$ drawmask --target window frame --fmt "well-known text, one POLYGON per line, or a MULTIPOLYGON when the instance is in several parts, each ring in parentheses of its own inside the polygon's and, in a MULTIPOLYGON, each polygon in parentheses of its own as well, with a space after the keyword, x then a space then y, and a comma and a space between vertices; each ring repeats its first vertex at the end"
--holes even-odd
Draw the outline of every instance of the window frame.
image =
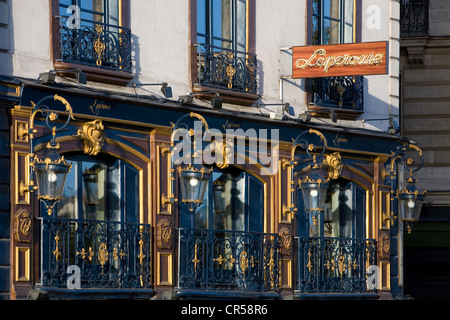
MULTIPOLYGON (((58 74, 67 77, 74 77, 77 75, 72 71, 63 72, 66 70, 79 70, 86 74, 88 80, 117 85, 127 85, 134 77, 133 72, 118 70, 113 70, 77 63, 59 61, 61 54, 61 47, 60 43, 61 39, 60 32, 60 14, 59 16, 60 5, 59 0, 50 0, 50 8, 51 12, 50 19, 50 58, 53 62, 54 69, 59 70, 58 74)), ((123 28, 130 28, 130 0, 119 0, 119 26, 123 28)))
MULTIPOLYGON (((259 95, 251 93, 234 91, 227 88, 217 88, 199 84, 199 80, 197 62, 198 62, 197 33, 197 0, 189 0, 190 16, 190 63, 189 67, 190 81, 190 85, 195 96, 200 99, 210 100, 216 93, 220 94, 221 99, 225 102, 230 103, 249 106, 259 99, 259 95)), ((256 14, 256 0, 246 0, 246 53, 255 54, 255 45, 256 39, 255 35, 256 21, 255 12, 256 14)))
MULTIPOLYGON (((364 107, 360 110, 345 108, 341 108, 338 106, 322 106, 314 104, 313 87, 313 79, 306 79, 305 84, 305 99, 308 111, 313 115, 319 117, 329 117, 333 113, 337 115, 338 119, 347 120, 355 120, 364 113, 364 107)), ((361 42, 362 38, 361 34, 362 24, 362 5, 360 1, 353 0, 354 11, 353 14, 353 43, 361 42)), ((307 6, 306 33, 306 41, 307 45, 314 45, 313 42, 313 0, 307 0, 307 6)), ((339 20, 342 20, 341 15, 339 20)), ((319 24, 322 24, 321 20, 319 24)))
MULTIPOLYGON (((82 222, 92 220, 87 217, 85 210, 83 198, 85 187, 83 179, 83 170, 82 163, 101 164, 104 166, 105 178, 104 176, 103 186, 106 198, 104 200, 104 220, 96 218, 94 220, 110 222, 131 223, 140 223, 139 210, 139 206, 140 200, 138 196, 134 200, 135 206, 134 210, 129 210, 125 201, 119 202, 118 216, 118 220, 111 216, 111 187, 117 184, 116 187, 119 191, 119 199, 128 199, 129 195, 139 195, 140 193, 140 185, 139 181, 135 181, 135 186, 128 191, 128 170, 134 171, 135 176, 139 179, 139 171, 134 167, 122 159, 106 155, 102 155, 99 157, 92 157, 79 153, 69 153, 65 155, 67 160, 73 164, 71 172, 74 172, 75 198, 76 216, 67 218, 58 216, 58 209, 59 202, 56 206, 53 214, 55 218, 72 219, 82 222), (118 170, 119 181, 111 180, 111 170, 118 170), (134 216, 129 215, 129 211, 133 212, 134 216)), ((64 192, 68 186, 67 181, 64 187, 64 192)))

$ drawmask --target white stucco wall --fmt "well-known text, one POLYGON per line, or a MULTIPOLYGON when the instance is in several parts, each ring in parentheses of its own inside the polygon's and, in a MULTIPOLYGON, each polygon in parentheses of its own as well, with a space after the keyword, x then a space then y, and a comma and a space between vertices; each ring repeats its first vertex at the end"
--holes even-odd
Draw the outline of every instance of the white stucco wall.
MULTIPOLYGON (((131 83, 146 83, 167 82, 172 87, 174 100, 192 90, 189 66, 190 21, 189 0, 154 0, 150 1, 136 0, 130 2, 130 17, 135 77, 131 83)), ((303 79, 287 79, 282 82, 282 92, 280 85, 280 77, 292 75, 292 63, 291 52, 279 48, 306 45, 306 0, 256 0, 256 15, 255 46, 258 62, 258 85, 262 103, 273 104, 289 102, 294 109, 295 118, 306 109, 303 79)), ((399 0, 361 0, 362 6, 362 41, 390 41, 389 75, 366 76, 366 84, 364 114, 360 119, 387 118, 392 115, 398 121, 399 89, 398 83, 399 31, 399 0)), ((9 35, 9 51, 0 52, 0 58, 5 62, 0 69, 0 73, 8 75, 7 68, 13 76, 37 79, 39 74, 54 68, 50 59, 49 0, 8 0, 10 14, 9 35)), ((374 129, 387 130, 388 121, 376 121, 366 122, 358 121, 337 121, 340 125, 374 129)), ((133 93, 131 84, 127 88, 102 84, 89 83, 91 86, 133 93)), ((138 88, 138 94, 154 93, 159 94, 159 86, 138 88)), ((259 113, 258 109, 250 107, 224 106, 236 110, 259 113)), ((270 106, 265 109, 277 112, 281 111, 281 106, 270 106)))

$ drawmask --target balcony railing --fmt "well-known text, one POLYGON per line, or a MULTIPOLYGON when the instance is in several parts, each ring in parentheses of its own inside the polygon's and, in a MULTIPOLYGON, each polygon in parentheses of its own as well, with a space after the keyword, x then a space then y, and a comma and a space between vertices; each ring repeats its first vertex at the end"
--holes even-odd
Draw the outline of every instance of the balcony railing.
POLYGON ((341 77, 335 77, 317 78, 313 80, 312 88, 313 94, 313 101, 314 105, 325 107, 331 107, 355 110, 359 110, 360 111, 364 109, 364 78, 361 76, 345 76, 341 77))
POLYGON ((302 237, 296 238, 298 247, 298 267, 297 288, 300 293, 367 293, 373 291, 367 284, 367 277, 366 270, 371 265, 375 265, 376 255, 376 248, 375 241, 371 239, 328 238, 324 237, 302 237))
POLYGON ((428 15, 429 7, 429 0, 401 0, 400 13, 400 22, 401 30, 400 28, 401 37, 424 36, 428 35, 428 29, 429 19, 428 15))
POLYGON ((151 225, 115 222, 97 221, 81 221, 69 219, 43 218, 41 229, 41 285, 45 287, 70 288, 76 283, 76 279, 67 279, 73 274, 79 278, 80 289, 87 288, 113 288, 117 289, 142 288, 150 288, 152 284, 151 269, 152 253, 151 249, 152 243, 151 225), (75 272, 79 267, 79 273, 75 272))
POLYGON ((279 242, 278 235, 251 232, 184 229, 178 229, 179 267, 179 287, 183 289, 200 289, 209 290, 214 289, 268 292, 278 292, 279 258, 279 242))
POLYGON ((197 55, 198 59, 197 63, 198 71, 198 84, 213 87, 221 88, 239 92, 246 92, 256 94, 257 90, 256 74, 257 62, 256 55, 250 53, 227 49, 210 45, 197 44, 197 55))
POLYGON ((86 25, 81 25, 79 29, 67 24, 68 17, 60 17, 60 51, 61 49, 60 60, 63 62, 75 63, 115 70, 121 70, 131 72, 132 67, 131 50, 131 33, 130 29, 120 27, 101 23, 89 23, 86 25))

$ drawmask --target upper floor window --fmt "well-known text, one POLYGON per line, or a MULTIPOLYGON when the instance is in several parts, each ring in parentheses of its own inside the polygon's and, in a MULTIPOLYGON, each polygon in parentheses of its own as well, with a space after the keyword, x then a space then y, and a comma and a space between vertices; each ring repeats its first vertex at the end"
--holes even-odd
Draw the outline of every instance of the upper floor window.
POLYGON ((328 44, 351 43, 354 41, 353 27, 354 23, 354 0, 313 0, 312 7, 312 44, 328 44))
POLYGON ((365 238, 366 197, 366 193, 364 189, 352 181, 340 178, 342 179, 333 180, 328 187, 324 213, 319 215, 316 225, 314 225, 311 215, 303 213, 303 202, 300 189, 298 189, 299 213, 300 218, 298 228, 298 235, 303 236, 341 238, 356 238, 361 239, 365 238))
MULTIPOLYGON (((309 81, 308 90, 309 110, 314 112, 319 115, 328 115, 332 109, 340 119, 355 119, 362 113, 364 104, 364 78, 361 76, 345 76, 341 77, 327 77, 314 79, 309 81)), ((313 45, 328 45, 346 43, 352 43, 356 41, 357 21, 357 2, 354 0, 311 0, 310 4, 311 22, 308 28, 310 35, 309 41, 313 45)))
MULTIPOLYGON (((251 97, 246 97, 242 99, 254 99, 247 104, 253 103, 257 99, 256 68, 256 56, 250 48, 253 40, 252 25, 252 18, 254 14, 253 0, 196 0, 196 20, 192 21, 196 26, 195 40, 197 48, 197 63, 198 71, 193 82, 197 85, 198 89, 194 87, 194 91, 208 91, 200 86, 215 87, 226 101, 226 95, 235 92, 255 94, 251 97)), ((235 103, 240 101, 232 101, 235 103)))
POLYGON ((54 47, 55 69, 59 70, 68 69, 79 69, 87 74, 89 80, 120 84, 124 84, 131 80, 132 61, 131 54, 131 30, 127 27, 129 23, 129 0, 59 0, 58 4, 53 6, 54 16, 58 17, 58 26, 54 25, 53 32, 55 33, 53 47, 54 47))
POLYGON ((68 161, 72 163, 72 168, 67 177, 62 200, 58 204, 56 209, 58 218, 62 218, 73 219, 81 221, 93 220, 138 223, 139 201, 138 196, 139 194, 138 171, 121 160, 109 157, 101 159, 82 156, 69 157, 68 161))
POLYGON ((419 36, 424 36, 428 35, 429 19, 429 0, 400 0, 400 30, 402 38, 408 37, 419 36))
MULTIPOLYGON (((72 19, 69 20, 67 26, 71 24, 76 27, 77 22, 85 26, 94 26, 99 23, 113 27, 114 26, 120 26, 119 5, 120 0, 60 0, 59 7, 61 17, 62 16, 67 16, 69 11, 70 15, 75 14, 79 14, 80 20, 72 19), (79 12, 75 12, 72 10, 79 10, 79 12)), ((72 17, 76 19, 76 16, 72 17)))
POLYGON ((196 209, 195 214, 189 213, 187 207, 181 205, 180 224, 182 227, 199 229, 261 232, 263 229, 264 203, 264 186, 262 182, 247 172, 234 168, 229 168, 225 170, 221 170, 216 168, 211 175, 202 205, 196 209))
POLYGON ((230 49, 238 51, 245 52, 246 48, 247 19, 246 6, 246 0, 197 0, 197 42, 200 44, 212 45, 218 48, 230 49))

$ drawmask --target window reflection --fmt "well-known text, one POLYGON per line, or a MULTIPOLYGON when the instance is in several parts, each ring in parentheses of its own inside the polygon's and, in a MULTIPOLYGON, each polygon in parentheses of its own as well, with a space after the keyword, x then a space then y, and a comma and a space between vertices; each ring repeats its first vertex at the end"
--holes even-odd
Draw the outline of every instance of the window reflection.
POLYGON ((188 209, 182 205, 181 208, 180 222, 182 227, 188 227, 197 229, 247 231, 261 231, 262 225, 262 218, 264 210, 263 195, 264 186, 260 181, 246 172, 235 168, 229 168, 225 170, 215 169, 212 173, 208 185, 208 187, 203 200, 203 204, 196 209, 195 213, 187 213, 188 209))
POLYGON ((67 157, 72 164, 72 169, 68 174, 63 194, 63 198, 57 205, 57 217, 61 218, 106 221, 124 221, 137 222, 138 186, 137 172, 132 168, 118 159, 94 160, 87 160, 82 158, 72 157, 74 158, 67 157))

